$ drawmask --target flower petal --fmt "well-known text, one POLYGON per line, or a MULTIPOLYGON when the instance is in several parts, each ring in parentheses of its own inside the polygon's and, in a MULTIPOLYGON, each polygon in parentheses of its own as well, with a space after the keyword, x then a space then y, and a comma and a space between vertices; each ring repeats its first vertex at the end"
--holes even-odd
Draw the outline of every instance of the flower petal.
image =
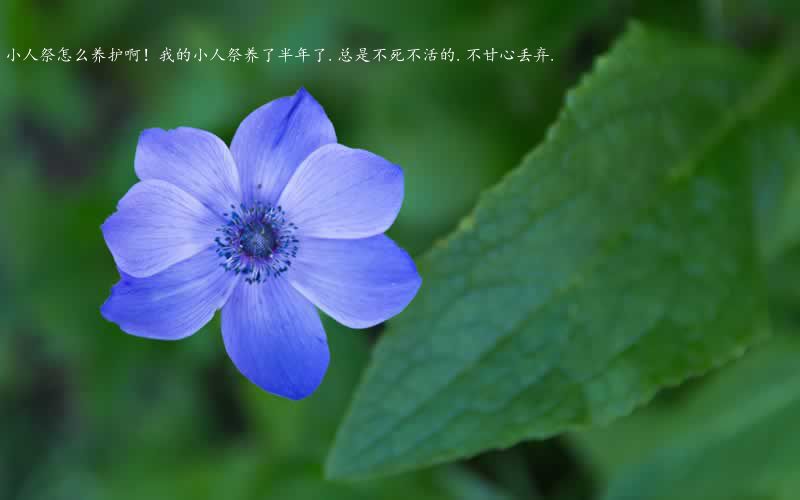
POLYGON ((107 244, 118 266, 123 272, 136 277, 151 276, 198 253, 212 244, 217 234, 216 229, 224 223, 197 200, 182 190, 169 183, 159 180, 146 180, 134 185, 118 204, 118 209, 101 227, 107 244))
POLYGON ((241 373, 254 383, 266 391, 290 399, 302 399, 311 394, 320 384, 327 369, 329 358, 328 346, 320 318, 314 306, 291 287, 284 279, 277 278, 255 285, 240 283, 222 313, 222 333, 227 352, 241 373))
POLYGON ((382 234, 371 238, 356 240, 340 240, 305 238, 300 241, 298 254, 287 276, 293 286, 318 307, 342 324, 352 328, 366 328, 382 322, 401 312, 415 296, 421 284, 421 279, 410 256, 389 238, 382 234))
POLYGON ((238 205, 241 201, 239 176, 232 156, 226 144, 214 134, 198 129, 182 127, 174 130, 150 129, 143 131, 140 136, 135 159, 135 170, 141 180, 156 179, 168 182, 180 188, 201 202, 217 215, 227 212, 231 204, 238 205))
POLYGON ((403 173, 401 168, 376 155, 363 150, 353 149, 337 144, 320 147, 306 159, 289 182, 278 203, 286 211, 289 220, 298 226, 299 234, 315 237, 345 239, 362 238, 382 233, 390 227, 399 212, 403 198, 403 173))
POLYGON ((106 319, 119 325, 122 330, 136 336, 165 340, 176 340, 191 335, 211 320, 216 310, 223 306, 232 292, 237 281, 234 274, 226 272, 219 264, 219 256, 210 248, 156 275, 145 278, 136 278, 122 273, 121 281, 112 288, 111 294, 100 310, 106 319))
POLYGON ((239 169, 245 203, 249 204, 255 200, 274 205, 292 175, 305 158, 320 146, 336 142, 335 131, 323 108, 305 89, 301 88, 295 95, 276 99, 255 110, 241 123, 232 140, 231 150, 239 169))

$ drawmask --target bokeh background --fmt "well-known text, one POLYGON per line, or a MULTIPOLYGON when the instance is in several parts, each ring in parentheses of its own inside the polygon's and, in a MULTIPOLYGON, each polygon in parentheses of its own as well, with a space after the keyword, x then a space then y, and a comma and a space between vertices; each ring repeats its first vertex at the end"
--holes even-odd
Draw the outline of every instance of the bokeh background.
MULTIPOLYGON (((323 386, 308 401, 292 402, 263 393, 240 376, 224 353, 217 319, 194 336, 177 343, 150 341, 128 336, 100 317, 99 308, 119 276, 98 228, 135 180, 132 158, 142 128, 188 126, 210 130, 229 142, 239 122, 257 106, 305 86, 326 109, 343 144, 371 150, 405 167, 407 195, 401 215, 389 234, 413 254, 419 254, 457 225, 483 190, 493 184, 539 142, 560 108, 565 94, 632 19, 759 52, 775 43, 786 23, 781 9, 765 9, 757 2, 691 1, 658 2, 545 0, 536 2, 411 1, 390 5, 354 0, 319 5, 306 0, 287 2, 150 1, 4 0, 0 10, 0 300, 0 499, 348 499, 593 498, 602 488, 607 470, 595 465, 591 447, 612 448, 616 445, 570 437, 520 445, 438 468, 370 482, 338 483, 323 480, 323 461, 380 328, 354 332, 325 319, 333 360, 323 386), (543 46, 555 60, 544 64, 507 62, 321 63, 276 60, 279 48, 323 48, 335 58, 341 48, 451 48, 463 55, 468 48, 535 49, 543 46), (76 48, 148 48, 148 63, 12 63, 5 54, 45 48, 76 48), (275 47, 272 63, 158 62, 163 47, 225 51, 275 47)), ((656 401, 655 408, 685 404, 679 390, 668 391, 656 401)))

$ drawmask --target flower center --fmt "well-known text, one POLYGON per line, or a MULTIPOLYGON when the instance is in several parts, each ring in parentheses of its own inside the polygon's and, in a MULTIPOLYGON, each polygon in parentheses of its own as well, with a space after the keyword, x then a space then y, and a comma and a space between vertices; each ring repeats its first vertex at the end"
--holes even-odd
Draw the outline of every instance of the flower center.
POLYGON ((290 268, 292 259, 296 256, 298 240, 294 236, 297 227, 286 220, 285 214, 281 208, 257 203, 249 207, 242 205, 238 208, 231 205, 232 212, 222 214, 228 222, 217 230, 222 234, 215 238, 217 253, 223 261, 221 265, 228 271, 245 276, 245 281, 251 284, 259 283, 268 278, 277 276, 290 268))
POLYGON ((252 258, 268 258, 272 255, 276 242, 275 232, 270 224, 263 224, 256 222, 252 228, 246 228, 242 235, 241 240, 243 253, 252 258))

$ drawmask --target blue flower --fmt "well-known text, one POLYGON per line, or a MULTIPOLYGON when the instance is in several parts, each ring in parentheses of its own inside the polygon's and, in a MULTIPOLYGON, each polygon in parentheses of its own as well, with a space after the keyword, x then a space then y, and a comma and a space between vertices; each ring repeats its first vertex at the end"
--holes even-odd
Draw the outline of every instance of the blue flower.
POLYGON ((293 96, 279 98, 257 109, 240 124, 229 149, 222 140, 209 132, 190 128, 144 130, 140 137, 134 163, 139 180, 118 203, 117 211, 102 224, 103 235, 122 276, 101 308, 103 316, 131 335, 172 341, 189 336, 205 325, 221 308, 222 332, 226 351, 241 373, 264 390, 291 399, 303 399, 319 386, 329 363, 329 350, 321 321, 314 305, 349 328, 368 328, 401 312, 415 295, 422 281, 410 256, 383 234, 395 220, 403 201, 403 174, 401 168, 374 154, 338 144, 333 127, 320 104, 302 88, 293 96))

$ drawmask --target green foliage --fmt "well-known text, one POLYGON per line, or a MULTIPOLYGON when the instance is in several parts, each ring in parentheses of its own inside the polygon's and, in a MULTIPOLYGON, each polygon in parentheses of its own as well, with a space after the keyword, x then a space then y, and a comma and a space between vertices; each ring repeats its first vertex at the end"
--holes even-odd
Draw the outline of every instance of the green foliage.
POLYGON ((659 388, 679 383, 739 355, 765 332, 765 315, 752 206, 751 170, 761 165, 737 153, 751 139, 745 129, 781 98, 790 75, 781 60, 766 69, 755 69, 752 62, 720 49, 706 48, 635 25, 609 55, 599 59, 592 74, 568 95, 566 108, 543 144, 500 184, 486 193, 462 227, 420 260, 426 286, 378 346, 330 457, 327 470, 333 477, 383 474, 447 461, 528 439, 547 437, 573 428, 607 423, 651 398, 659 388))
POLYGON ((800 337, 794 334, 779 335, 735 365, 727 368, 700 387, 686 395, 682 405, 658 412, 644 412, 623 420, 608 429, 595 431, 581 437, 588 445, 591 455, 599 464, 616 463, 614 475, 605 498, 609 500, 635 499, 640 500, 673 498, 707 500, 793 499, 800 484, 796 471, 800 442, 794 429, 800 413, 800 375, 797 370, 797 360, 800 355, 800 337), (631 450, 627 441, 632 441, 637 436, 639 450, 631 450), (615 447, 629 448, 620 462, 622 455, 615 447), (669 443, 662 447, 656 445, 661 442, 669 443))
POLYGON ((226 2, 36 2, 0 2, 0 377, 0 498, 23 500, 176 498, 444 500, 523 499, 793 498, 800 450, 791 425, 800 416, 797 336, 800 281, 800 82, 797 70, 798 2, 783 0, 678 0, 671 2, 568 0, 434 3, 415 0, 389 9, 364 0, 346 0, 324 7, 308 0, 259 5, 241 0, 226 2), (161 343, 127 336, 101 318, 98 309, 118 275, 98 227, 135 180, 132 155, 142 128, 190 126, 212 130, 228 142, 240 120, 253 108, 304 85, 324 104, 342 143, 374 151, 404 166, 406 201, 390 235, 417 257, 425 282, 415 302, 381 331, 353 332, 324 319, 332 352, 330 370, 317 394, 297 404, 268 396, 244 380, 225 357, 217 320, 182 343, 161 343), (544 65, 503 63, 309 64, 161 64, 153 60, 165 48, 323 47, 335 58, 340 48, 546 49, 554 60, 544 65), (12 49, 61 48, 150 48, 150 64, 13 64, 4 57, 12 49), (779 334, 764 342, 770 322, 779 334))

